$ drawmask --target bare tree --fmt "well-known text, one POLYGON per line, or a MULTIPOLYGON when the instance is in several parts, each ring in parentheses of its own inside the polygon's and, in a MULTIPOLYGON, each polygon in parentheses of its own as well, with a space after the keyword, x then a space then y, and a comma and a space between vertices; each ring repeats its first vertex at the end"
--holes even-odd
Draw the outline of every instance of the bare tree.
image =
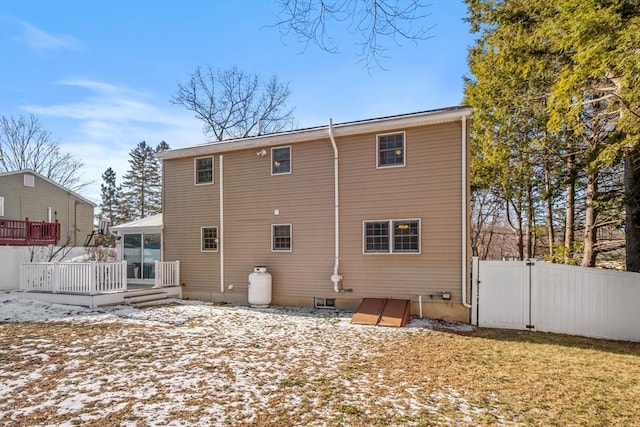
POLYGON ((418 41, 427 39, 430 28, 423 25, 424 19, 431 15, 425 11, 431 4, 423 0, 412 0, 405 2, 394 0, 277 0, 281 8, 276 25, 284 37, 291 33, 307 47, 311 43, 330 53, 337 53, 338 49, 330 30, 332 24, 343 25, 351 32, 360 36, 358 43, 360 47, 359 55, 365 67, 370 70, 375 67, 383 68, 380 61, 385 57, 387 39, 399 45, 401 40, 418 41))
POLYGON ((67 236, 65 241, 55 246, 53 245, 42 246, 32 245, 29 248, 29 262, 51 262, 55 260, 60 261, 66 258, 73 249, 71 233, 70 232, 67 236))
POLYGON ((59 142, 53 141, 50 134, 35 116, 31 115, 27 118, 21 115, 16 118, 1 116, 0 121, 0 172, 6 172, 25 169, 30 169, 71 190, 77 190, 84 187, 90 183, 81 181, 80 173, 83 163, 70 155, 61 151, 59 142))
POLYGON ((260 133, 270 133, 284 130, 293 126, 293 110, 286 107, 291 93, 288 83, 282 83, 275 74, 264 84, 259 76, 244 73, 235 66, 226 70, 213 70, 209 65, 204 71, 199 67, 192 73, 187 83, 179 83, 177 92, 171 100, 173 104, 183 105, 186 109, 195 113, 195 117, 204 123, 203 133, 217 141, 232 138, 240 138, 260 133))

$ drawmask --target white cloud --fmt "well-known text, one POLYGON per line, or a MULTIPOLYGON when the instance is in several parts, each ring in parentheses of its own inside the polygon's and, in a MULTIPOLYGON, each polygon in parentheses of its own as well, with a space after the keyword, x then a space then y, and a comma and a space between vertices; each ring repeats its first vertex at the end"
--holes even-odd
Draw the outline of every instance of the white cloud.
POLYGON ((43 54, 47 52, 58 50, 77 50, 81 48, 82 44, 78 39, 68 35, 57 35, 49 33, 29 23, 12 17, 11 20, 18 24, 22 31, 20 35, 14 37, 14 40, 24 44, 34 52, 38 54, 43 54))
POLYGON ((129 152, 142 140, 154 147, 164 139, 172 148, 202 143, 204 139, 199 122, 185 111, 176 111, 179 107, 172 107, 165 101, 159 102, 150 94, 103 82, 77 79, 60 82, 58 84, 87 90, 87 95, 76 102, 51 105, 27 105, 20 107, 26 111, 44 117, 48 117, 65 124, 59 128, 50 130, 61 142, 62 148, 84 163, 85 180, 94 182, 80 193, 99 203, 101 176, 109 166, 117 173, 118 184, 128 169, 129 152), (158 107, 164 103, 166 108, 158 107))

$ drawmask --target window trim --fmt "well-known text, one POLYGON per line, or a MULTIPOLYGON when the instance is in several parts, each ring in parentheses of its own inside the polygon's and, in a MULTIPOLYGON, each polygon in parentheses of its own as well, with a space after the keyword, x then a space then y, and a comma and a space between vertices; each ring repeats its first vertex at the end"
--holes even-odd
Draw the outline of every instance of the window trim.
POLYGON ((198 186, 201 185, 210 185, 214 184, 215 180, 215 160, 213 155, 208 156, 202 156, 194 158, 194 185, 198 186), (204 159, 207 158, 211 158, 211 182, 198 182, 198 163, 197 165, 199 159, 204 159))
POLYGON ((214 252, 214 253, 219 251, 219 227, 217 226, 201 226, 200 229, 200 253, 214 252), (204 246, 204 230, 206 229, 215 229, 216 231, 216 235, 215 242, 216 248, 214 249, 205 249, 204 246))
POLYGON ((398 131, 396 132, 391 132, 379 134, 376 134, 376 169, 383 169, 392 168, 405 167, 407 163, 407 144, 406 131, 398 131), (403 163, 394 165, 380 165, 380 136, 396 135, 397 134, 403 134, 403 163))
POLYGON ((271 154, 270 163, 270 168, 271 176, 286 175, 290 175, 292 172, 293 161, 292 158, 292 145, 288 145, 286 146, 271 147, 270 156, 271 154), (282 148, 288 148, 289 150, 289 171, 287 172, 274 172, 274 150, 280 149, 284 149, 282 148))
POLYGON ((392 219, 382 219, 362 220, 362 255, 420 255, 422 247, 422 227, 421 218, 396 218, 392 219), (398 251, 394 250, 395 243, 393 222, 413 222, 418 222, 418 251, 398 251), (385 221, 389 226, 389 250, 384 252, 378 251, 375 252, 366 250, 366 223, 380 223, 385 221))
POLYGON ((293 235, 292 224, 290 223, 280 223, 276 224, 271 224, 271 252, 292 252, 293 242, 293 235), (288 226, 289 228, 289 238, 290 242, 289 245, 289 249, 275 249, 274 246, 275 241, 274 240, 274 235, 275 227, 278 226, 288 226))

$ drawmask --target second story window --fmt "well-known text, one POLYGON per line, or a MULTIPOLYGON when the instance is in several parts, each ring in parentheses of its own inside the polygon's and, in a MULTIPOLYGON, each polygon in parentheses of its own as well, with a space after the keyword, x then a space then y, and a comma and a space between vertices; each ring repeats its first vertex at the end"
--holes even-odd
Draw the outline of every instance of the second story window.
POLYGON ((195 185, 204 184, 209 184, 213 183, 213 157, 211 156, 206 157, 196 158, 194 163, 195 173, 195 185))
POLYGON ((406 158, 405 153, 405 133, 403 132, 391 134, 378 135, 377 140, 377 168, 404 166, 406 158))
POLYGON ((271 175, 282 174, 291 174, 291 146, 286 147, 279 147, 271 149, 272 168, 271 175))

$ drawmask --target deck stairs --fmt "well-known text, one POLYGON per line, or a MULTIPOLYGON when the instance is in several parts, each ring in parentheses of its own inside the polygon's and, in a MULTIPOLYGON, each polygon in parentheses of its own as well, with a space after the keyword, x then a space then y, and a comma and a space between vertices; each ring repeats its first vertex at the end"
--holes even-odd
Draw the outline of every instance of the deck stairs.
POLYGON ((140 289, 142 290, 129 291, 124 298, 124 303, 138 308, 164 304, 168 303, 168 292, 161 289, 140 289))

